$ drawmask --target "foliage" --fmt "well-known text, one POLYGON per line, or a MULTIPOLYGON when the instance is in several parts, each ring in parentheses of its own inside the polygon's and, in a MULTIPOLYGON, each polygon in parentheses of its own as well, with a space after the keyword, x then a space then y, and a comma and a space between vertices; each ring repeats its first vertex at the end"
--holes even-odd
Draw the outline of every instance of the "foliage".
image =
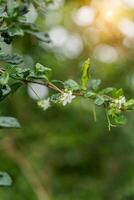
POLYGON ((12 181, 9 175, 5 172, 0 172, 0 186, 10 186, 12 183, 12 181))
MULTIPOLYGON (((56 104, 61 104, 64 106, 67 104, 72 102, 72 100, 81 97, 92 101, 94 105, 99 107, 103 107, 106 113, 108 124, 109 131, 113 127, 124 124, 126 120, 124 114, 128 111, 134 110, 134 99, 127 100, 122 89, 118 89, 110 87, 106 88, 101 88, 101 79, 92 79, 90 74, 91 62, 89 58, 83 63, 82 67, 81 82, 77 82, 71 79, 63 81, 57 80, 51 80, 50 76, 52 69, 38 63, 32 68, 28 66, 21 66, 24 65, 22 56, 14 54, 12 55, 6 54, 5 56, 4 52, 0 51, 0 59, 2 62, 0 69, 0 101, 4 100, 10 95, 25 84, 34 83, 46 86, 52 91, 51 95, 46 99, 42 99, 37 102, 38 106, 39 106, 45 110, 50 107, 56 104), (62 82, 61 87, 58 86, 57 82, 62 82)), ((13 42, 16 37, 22 37, 26 34, 30 34, 38 39, 47 43, 51 42, 49 36, 39 31, 35 24, 28 23, 25 16, 29 11, 30 1, 18 1, 10 0, 6 1, 2 0, 0 2, 0 40, 4 42, 9 45, 13 42)), ((18 122, 15 118, 10 117, 6 117, 0 116, 0 128, 19 128, 20 126, 18 122)), ((6 186, 11 184, 11 180, 7 174, 1 172, 0 177, 0 185, 6 186)), ((40 5, 38 2, 32 1, 37 9, 40 5)), ((47 0, 45 6, 53 1, 48 1, 47 0)))

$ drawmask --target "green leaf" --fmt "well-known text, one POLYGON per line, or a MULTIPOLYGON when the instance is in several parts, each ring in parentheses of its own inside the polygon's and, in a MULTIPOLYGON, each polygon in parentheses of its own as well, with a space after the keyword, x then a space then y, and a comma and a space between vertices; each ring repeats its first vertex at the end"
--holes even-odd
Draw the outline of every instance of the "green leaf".
POLYGON ((11 44, 11 43, 13 39, 9 34, 8 31, 3 31, 1 34, 2 37, 4 42, 7 44, 11 44))
POLYGON ((12 117, 1 116, 0 119, 0 128, 20 128, 20 125, 17 119, 12 117))
POLYGON ((41 73, 42 74, 43 73, 52 71, 50 68, 46 67, 43 65, 39 63, 37 63, 35 67, 36 73, 41 73))
POLYGON ((100 91, 101 94, 108 94, 114 91, 115 89, 116 88, 108 87, 100 91))
POLYGON ((66 81, 65 80, 64 85, 65 89, 73 91, 76 91, 80 89, 79 85, 78 84, 78 83, 73 80, 70 79, 66 81))
POLYGON ((13 83, 10 87, 11 87, 11 92, 12 94, 16 92, 23 84, 22 82, 17 82, 13 83))
POLYGON ((88 81, 89 79, 89 75, 90 63, 90 59, 87 59, 82 66, 82 71, 81 82, 81 86, 82 90, 86 90, 87 88, 88 81))
POLYGON ((0 60, 7 62, 7 63, 16 65, 19 64, 23 62, 23 60, 21 56, 16 54, 12 55, 6 54, 8 55, 0 54, 0 60))
POLYGON ((39 79, 43 79, 48 81, 49 74, 52 70, 50 68, 46 67, 39 63, 38 62, 35 66, 34 70, 31 70, 30 73, 30 77, 32 78, 39 79))
POLYGON ((5 71, 6 72, 2 72, 2 74, 0 76, 0 85, 6 85, 8 83, 9 79, 9 73, 5 71))
POLYGON ((19 27, 10 27, 12 28, 8 29, 8 32, 11 37, 18 36, 24 36, 24 31, 19 27))
POLYGON ((45 4, 47 5, 53 3, 53 0, 45 0, 45 4))
POLYGON ((13 17, 16 6, 17 8, 17 3, 13 0, 7 0, 7 12, 10 17, 13 17))
POLYGON ((1 5, 0 10, 0 18, 6 17, 5 16, 5 7, 4 6, 2 7, 1 5))
POLYGON ((101 80, 99 79, 95 80, 91 80, 91 86, 94 91, 97 91, 98 90, 101 83, 101 80))
POLYGON ((12 77, 17 78, 19 78, 24 79, 22 78, 26 79, 30 74, 30 68, 22 68, 18 67, 14 69, 16 70, 14 71, 12 71, 12 77))
POLYGON ((18 15, 21 16, 22 16, 29 12, 29 10, 27 6, 25 5, 21 5, 20 7, 19 5, 18 11, 18 15))
POLYGON ((95 98, 96 96, 97 95, 93 92, 91 91, 87 91, 89 92, 86 92, 84 96, 87 98, 95 98))
POLYGON ((132 109, 133 111, 134 107, 134 99, 131 99, 127 101, 124 105, 125 108, 128 109, 132 109))
POLYGON ((2 101, 6 96, 10 94, 11 90, 9 86, 7 85, 5 85, 1 87, 0 90, 0 101, 2 101))
POLYGON ((37 32, 30 30, 25 30, 25 32, 29 34, 34 36, 35 37, 39 40, 46 43, 50 43, 51 41, 49 35, 42 32, 37 32))
POLYGON ((102 96, 98 96, 95 101, 95 104, 98 106, 100 106, 104 104, 105 100, 102 96))
POLYGON ((119 125, 124 125, 126 123, 126 119, 124 115, 120 114, 121 115, 115 115, 113 119, 116 124, 119 125))
POLYGON ((53 103, 59 103, 61 95, 62 94, 57 93, 59 94, 54 94, 50 97, 50 101, 53 103))
POLYGON ((5 172, 1 172, 0 170, 0 186, 11 186, 12 182, 12 180, 10 176, 5 172))
POLYGON ((117 89, 113 90, 112 96, 114 97, 112 98, 116 98, 115 99, 120 97, 125 95, 124 94, 124 93, 122 88, 118 89, 117 91, 117 89))

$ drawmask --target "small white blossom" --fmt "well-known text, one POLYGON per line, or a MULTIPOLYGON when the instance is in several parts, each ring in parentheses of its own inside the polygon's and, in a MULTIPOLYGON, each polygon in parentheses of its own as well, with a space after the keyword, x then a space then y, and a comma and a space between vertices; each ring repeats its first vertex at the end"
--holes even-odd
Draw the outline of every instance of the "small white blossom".
POLYGON ((120 98, 115 100, 115 102, 117 105, 120 110, 125 103, 126 103, 126 99, 125 96, 121 96, 120 98))
POLYGON ((75 97, 76 96, 72 94, 72 91, 68 91, 70 92, 64 92, 66 93, 62 94, 61 99, 60 99, 64 107, 66 104, 73 102, 72 101, 75 97))
POLYGON ((46 110, 51 106, 50 102, 50 98, 46 99, 44 99, 37 102, 39 103, 37 103, 39 107, 40 107, 44 110, 46 110))

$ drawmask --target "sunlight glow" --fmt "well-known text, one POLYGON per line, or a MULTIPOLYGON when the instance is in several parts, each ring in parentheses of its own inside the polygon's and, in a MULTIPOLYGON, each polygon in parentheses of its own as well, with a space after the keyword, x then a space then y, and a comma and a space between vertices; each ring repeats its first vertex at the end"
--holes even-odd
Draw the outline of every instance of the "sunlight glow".
POLYGON ((134 22, 127 18, 122 18, 120 22, 119 23, 119 30, 126 36, 132 38, 134 38, 134 22))
POLYGON ((126 5, 131 8, 134 8, 134 0, 123 0, 126 5))
POLYGON ((73 19, 76 24, 80 26, 86 26, 91 25, 95 17, 95 10, 89 6, 84 6, 80 8, 75 12, 73 14, 73 19))
POLYGON ((105 14, 105 17, 107 21, 111 21, 113 19, 114 15, 114 11, 111 9, 112 10, 107 10, 105 14))

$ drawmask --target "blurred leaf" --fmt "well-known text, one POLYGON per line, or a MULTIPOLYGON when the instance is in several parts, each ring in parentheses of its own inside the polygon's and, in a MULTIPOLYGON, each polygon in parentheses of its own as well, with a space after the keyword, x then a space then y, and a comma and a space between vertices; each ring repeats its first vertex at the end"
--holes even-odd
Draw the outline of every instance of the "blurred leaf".
POLYGON ((82 90, 86 90, 87 88, 88 81, 89 79, 89 75, 90 63, 90 59, 87 59, 82 66, 82 71, 81 82, 81 86, 82 90))
POLYGON ((50 97, 50 101, 53 103, 58 103, 60 98, 61 94, 57 93, 59 94, 54 94, 50 97))
POLYGON ((17 7, 17 2, 16 2, 13 0, 7 0, 7 12, 10 17, 13 17, 14 12, 16 7, 17 7))
POLYGON ((11 27, 9 30, 8 28, 8 32, 11 37, 18 36, 24 36, 24 32, 23 29, 22 29, 18 26, 19 27, 16 26, 15 27, 11 27))
POLYGON ((46 67, 39 63, 37 63, 34 69, 30 71, 30 73, 29 77, 37 79, 41 79, 48 80, 49 74, 52 70, 50 68, 46 67))
POLYGON ((10 87, 11 87, 11 93, 15 93, 23 84, 22 82, 17 82, 13 83, 10 87))
POLYGON ((115 89, 116 88, 109 87, 107 88, 106 88, 100 91, 101 94, 108 94, 114 91, 115 89))
POLYGON ((94 91, 97 91, 98 90, 101 83, 101 80, 99 79, 95 80, 91 80, 91 86, 94 91))
POLYGON ((124 105, 125 108, 128 109, 134 109, 134 99, 131 99, 127 101, 124 105))
POLYGON ((17 78, 22 79, 26 79, 30 74, 30 68, 24 68, 16 67, 16 69, 15 67, 13 71, 12 69, 12 77, 16 79, 19 79, 17 78))
POLYGON ((73 91, 76 91, 80 89, 80 87, 77 82, 74 81, 74 80, 68 79, 70 80, 66 80, 64 83, 64 85, 65 89, 73 91))
POLYGON ((17 119, 12 117, 1 116, 0 119, 0 128, 20 128, 20 125, 17 119))
POLYGON ((89 92, 86 92, 84 96, 87 98, 95 98, 96 96, 97 95, 93 92, 91 91, 87 91, 89 92))
POLYGON ((4 6, 2 7, 1 5, 0 10, 0 18, 3 18, 5 15, 5 7, 4 6))
POLYGON ((126 119, 125 116, 120 114, 121 115, 116 115, 114 116, 114 120, 117 125, 124 125, 126 123, 126 119))
POLYGON ((51 41, 49 35, 42 32, 37 32, 30 30, 25 30, 25 32, 29 34, 34 36, 35 37, 39 40, 46 43, 50 43, 51 41))
POLYGON ((13 39, 9 34, 8 31, 5 31, 1 33, 1 35, 3 39, 6 44, 11 44, 11 43, 13 39))
POLYGON ((53 3, 53 0, 45 0, 46 5, 53 3))
POLYGON ((22 63, 23 61, 22 57, 19 55, 15 55, 17 54, 12 55, 6 54, 8 55, 0 54, 0 60, 4 61, 10 64, 14 64, 14 65, 22 63))
POLYGON ((95 101, 95 104, 98 106, 102 106, 100 105, 104 104, 105 100, 102 96, 98 96, 95 101))
POLYGON ((3 71, 1 75, 0 73, 0 85, 6 85, 8 83, 9 79, 9 73, 5 71, 4 73, 3 71))
POLYGON ((29 10, 27 6, 25 5, 21 5, 20 7, 19 5, 18 11, 18 15, 21 16, 22 16, 29 12, 29 10))
POLYGON ((1 87, 0 90, 0 101, 2 101, 6 96, 10 94, 11 90, 11 88, 7 85, 5 85, 1 87))
POLYGON ((10 176, 5 172, 1 172, 0 170, 0 186, 11 186, 12 182, 12 180, 10 176))
POLYGON ((114 98, 118 98, 124 95, 123 89, 121 87, 120 89, 116 90, 118 89, 113 90, 112 95, 114 98))
POLYGON ((38 73, 42 73, 52 71, 50 68, 46 67, 43 65, 39 63, 37 63, 35 67, 36 72, 38 73))

